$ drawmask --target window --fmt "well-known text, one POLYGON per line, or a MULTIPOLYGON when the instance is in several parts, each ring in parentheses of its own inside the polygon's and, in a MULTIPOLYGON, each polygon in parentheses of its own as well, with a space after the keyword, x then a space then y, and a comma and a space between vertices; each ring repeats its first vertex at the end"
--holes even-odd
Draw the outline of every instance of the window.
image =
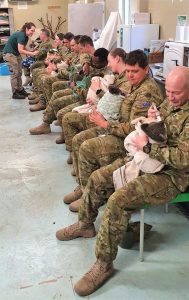
POLYGON ((131 24, 131 0, 119 0, 119 12, 121 16, 122 20, 122 23, 125 24, 131 24))

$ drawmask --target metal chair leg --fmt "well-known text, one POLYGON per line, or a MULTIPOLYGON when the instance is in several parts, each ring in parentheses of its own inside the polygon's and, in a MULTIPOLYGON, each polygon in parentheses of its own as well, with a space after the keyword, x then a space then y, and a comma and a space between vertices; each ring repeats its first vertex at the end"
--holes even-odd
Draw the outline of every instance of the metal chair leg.
POLYGON ((141 262, 144 261, 144 254, 143 256, 144 248, 144 209, 141 209, 140 212, 140 246, 139 244, 140 252, 140 260, 141 262))
POLYGON ((169 211, 169 204, 167 202, 165 205, 165 212, 168 213, 169 211))

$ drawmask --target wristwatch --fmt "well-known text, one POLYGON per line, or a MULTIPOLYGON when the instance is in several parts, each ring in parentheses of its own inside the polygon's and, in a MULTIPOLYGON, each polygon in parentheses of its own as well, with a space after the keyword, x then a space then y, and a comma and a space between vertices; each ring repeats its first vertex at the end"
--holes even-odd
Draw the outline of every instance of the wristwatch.
POLYGON ((143 148, 143 152, 146 152, 144 153, 149 154, 151 150, 151 145, 152 145, 149 141, 143 148))

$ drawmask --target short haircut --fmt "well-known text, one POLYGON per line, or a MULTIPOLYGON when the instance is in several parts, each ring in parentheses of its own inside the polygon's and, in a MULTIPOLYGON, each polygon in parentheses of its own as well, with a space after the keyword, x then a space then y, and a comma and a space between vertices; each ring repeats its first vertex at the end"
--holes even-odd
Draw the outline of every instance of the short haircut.
POLYGON ((115 58, 117 56, 119 56, 125 64, 126 60, 126 57, 127 55, 124 49, 120 48, 116 48, 116 49, 111 50, 110 55, 111 53, 111 56, 115 58))
POLYGON ((133 66, 137 64, 140 65, 138 66, 144 69, 148 66, 148 60, 146 55, 142 50, 138 49, 137 50, 131 51, 131 52, 127 54, 126 60, 126 64, 131 65, 129 66, 133 66))
POLYGON ((79 43, 83 46, 89 45, 93 47, 94 47, 93 41, 92 41, 91 37, 87 36, 88 35, 83 35, 80 39, 79 43))
POLYGON ((46 29, 41 29, 41 32, 46 33, 44 34, 48 37, 50 37, 50 31, 46 29))
POLYGON ((77 45, 78 43, 79 45, 80 40, 82 36, 83 35, 77 35, 73 37, 73 38, 77 45))
POLYGON ((58 36, 59 40, 63 41, 64 37, 64 34, 62 33, 57 33, 56 35, 58 36))
POLYGON ((73 40, 74 35, 70 32, 68 32, 64 34, 64 39, 68 39, 66 40, 71 41, 72 38, 73 40))
POLYGON ((103 48, 101 48, 97 49, 94 53, 94 56, 99 58, 99 61, 102 62, 108 62, 107 58, 108 58, 109 51, 107 49, 103 48))

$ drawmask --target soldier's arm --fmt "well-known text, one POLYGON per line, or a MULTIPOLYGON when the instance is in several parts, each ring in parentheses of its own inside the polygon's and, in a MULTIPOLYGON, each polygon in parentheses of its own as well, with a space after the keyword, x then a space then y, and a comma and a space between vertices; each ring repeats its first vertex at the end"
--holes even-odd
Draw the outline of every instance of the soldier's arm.
POLYGON ((162 100, 160 92, 158 95, 158 89, 156 93, 152 95, 150 92, 143 91, 143 93, 138 93, 133 100, 133 101, 129 103, 129 99, 123 100, 125 101, 124 110, 121 112, 125 115, 128 115, 128 122, 121 123, 115 124, 116 123, 111 124, 110 123, 108 127, 109 133, 110 133, 117 136, 124 137, 134 130, 134 125, 131 125, 131 121, 141 116, 142 116, 146 117, 147 115, 148 110, 152 103, 153 102, 157 104, 158 105, 160 104, 162 100))
POLYGON ((69 80, 69 71, 68 73, 67 69, 58 69, 58 78, 61 79, 69 80))
POLYGON ((189 119, 188 119, 182 131, 179 136, 179 142, 177 146, 173 146, 167 145, 163 147, 159 147, 161 146, 157 144, 154 144, 151 146, 150 157, 156 159, 166 165, 173 167, 173 168, 183 170, 181 169, 189 168, 189 119))
POLYGON ((158 108, 158 111, 159 109, 161 119, 164 120, 165 118, 169 113, 170 105, 168 99, 166 98, 158 108))
MULTIPOLYGON (((123 94, 124 92, 126 96, 129 86, 129 85, 126 79, 127 78, 123 78, 119 83, 119 80, 116 84, 116 79, 117 80, 116 78, 117 74, 115 77, 115 83, 112 85, 114 85, 119 88, 122 92, 123 94)), ((97 90, 96 94, 100 100, 104 95, 106 93, 102 90, 97 90)), ((114 123, 116 122, 112 123, 112 124, 116 124, 114 123)))
POLYGON ((39 47, 38 51, 39 49, 39 54, 37 55, 36 60, 44 60, 47 56, 47 52, 52 48, 52 44, 50 43, 42 43, 42 45, 41 43, 39 47))
POLYGON ((86 63, 88 63, 90 66, 91 62, 91 55, 87 54, 88 53, 84 53, 80 55, 80 64, 83 65, 86 63))

